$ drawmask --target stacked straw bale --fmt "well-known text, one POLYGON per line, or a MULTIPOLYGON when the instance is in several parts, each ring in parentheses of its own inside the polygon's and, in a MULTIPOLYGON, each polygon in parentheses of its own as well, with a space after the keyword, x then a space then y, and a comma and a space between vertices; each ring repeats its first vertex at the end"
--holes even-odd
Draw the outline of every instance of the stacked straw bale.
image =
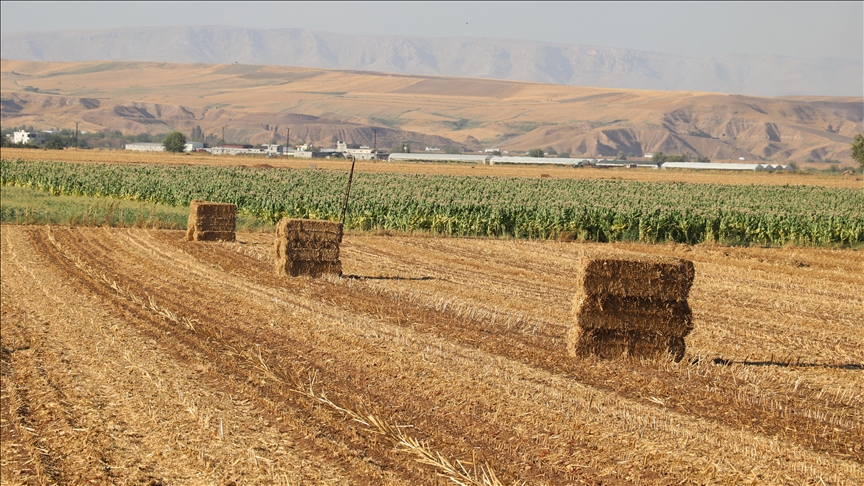
POLYGON ((283 218, 276 226, 276 239, 275 243, 276 255, 275 271, 277 275, 292 276, 308 275, 315 277, 325 274, 332 274, 341 275, 342 267, 339 258, 340 245, 342 238, 342 223, 327 221, 283 218))
POLYGON ((236 206, 232 204, 217 203, 193 200, 190 206, 190 212, 186 237, 186 241, 213 241, 217 240, 228 241, 235 241, 236 215, 236 206))
POLYGON ((654 257, 632 258, 606 258, 589 256, 584 258, 577 274, 578 290, 573 301, 574 322, 568 337, 568 351, 572 356, 592 354, 605 358, 628 356, 638 358, 659 359, 671 354, 675 361, 680 361, 685 351, 684 337, 692 330, 692 313, 687 298, 695 273, 692 261, 654 257))

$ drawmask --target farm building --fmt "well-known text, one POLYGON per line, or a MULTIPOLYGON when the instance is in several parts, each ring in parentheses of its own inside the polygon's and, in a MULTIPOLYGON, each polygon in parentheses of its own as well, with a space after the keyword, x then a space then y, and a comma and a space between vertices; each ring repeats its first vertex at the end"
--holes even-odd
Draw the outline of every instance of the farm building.
POLYGON ((26 144, 32 142, 37 143, 41 143, 43 140, 41 134, 33 132, 29 132, 24 130, 13 132, 12 142, 16 144, 26 144))
POLYGON ((266 149, 261 149, 253 148, 253 146, 248 144, 226 144, 216 147, 212 147, 209 151, 215 155, 227 155, 250 154, 257 154, 262 155, 268 153, 266 149))
MULTIPOLYGON (((148 152, 160 152, 164 151, 163 143, 142 142, 138 143, 125 144, 125 150, 148 152)), ((184 151, 187 152, 191 152, 203 148, 203 143, 199 142, 189 142, 185 144, 184 151)))
POLYGON ((488 164, 490 156, 486 155, 449 154, 417 153, 393 153, 388 157, 388 161, 393 162, 458 162, 480 164, 488 164))
POLYGON ((685 169, 708 170, 748 170, 759 171, 794 170, 792 166, 788 165, 756 164, 724 163, 711 163, 689 162, 666 162, 661 165, 661 169, 685 169))
POLYGON ((601 160, 594 164, 598 167, 614 167, 637 168, 645 168, 658 169, 659 163, 636 160, 601 160))
MULTIPOLYGON (((550 158, 532 157, 510 156, 492 156, 489 161, 490 165, 507 164, 527 164, 550 165, 579 166, 577 167, 592 165, 598 163, 597 159, 579 158, 550 158)), ((604 163, 604 160, 599 161, 604 163)))

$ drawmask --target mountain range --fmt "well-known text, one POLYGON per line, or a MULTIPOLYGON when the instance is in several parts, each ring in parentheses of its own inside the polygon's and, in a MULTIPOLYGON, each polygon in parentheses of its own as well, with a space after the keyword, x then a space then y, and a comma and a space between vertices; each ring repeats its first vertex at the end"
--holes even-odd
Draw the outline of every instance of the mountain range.
MULTIPOLYGON (((174 26, 38 32, 13 32, 0 35, 0 58, 16 60, 76 62, 100 60, 188 63, 272 65, 366 71, 432 76, 452 76, 523 81, 574 86, 660 90, 706 91, 770 97, 805 95, 832 96, 861 96, 864 91, 864 62, 831 58, 805 59, 781 56, 728 54, 699 58, 629 49, 518 40, 464 37, 441 38, 383 35, 357 35, 310 31, 301 29, 262 29, 220 26, 174 26)), ((609 38, 616 34, 610 29, 609 38)))
POLYGON ((414 149, 457 147, 473 151, 496 147, 504 151, 524 151, 537 148, 580 156, 640 156, 647 152, 701 155, 715 160, 838 161, 851 162, 850 146, 854 136, 864 130, 864 108, 860 97, 798 97, 772 98, 689 91, 641 90, 569 86, 460 77, 442 77, 295 67, 236 64, 197 64, 101 61, 67 63, 2 60, 0 67, 0 116, 4 127, 31 125, 37 129, 74 128, 157 134, 177 129, 189 134, 195 127, 231 142, 263 143, 272 140, 302 142, 328 147, 338 140, 387 148, 409 142, 414 149))

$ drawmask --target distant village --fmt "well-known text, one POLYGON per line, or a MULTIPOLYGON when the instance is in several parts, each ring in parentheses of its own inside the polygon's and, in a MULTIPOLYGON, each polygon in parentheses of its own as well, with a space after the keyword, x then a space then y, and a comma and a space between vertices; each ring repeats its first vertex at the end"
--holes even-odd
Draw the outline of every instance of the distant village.
MULTIPOLYGON (((270 157, 291 157, 305 159, 320 159, 349 158, 364 161, 465 163, 489 165, 516 164, 581 167, 611 168, 615 167, 632 168, 717 170, 754 171, 793 171, 795 166, 789 165, 761 163, 757 164, 749 163, 742 157, 735 163, 699 162, 656 160, 654 153, 646 153, 636 159, 589 157, 578 158, 557 156, 553 157, 535 156, 510 154, 497 148, 488 148, 478 153, 442 153, 439 147, 427 147, 421 152, 388 153, 373 147, 337 141, 334 148, 323 148, 308 144, 297 145, 263 144, 256 147, 250 144, 233 144, 227 143, 208 148, 203 142, 186 142, 184 152, 205 152, 215 155, 246 155, 270 157)), ((11 141, 16 144, 43 143, 43 137, 41 133, 21 130, 11 134, 11 141)), ((164 144, 156 142, 136 142, 125 144, 125 150, 144 152, 165 152, 164 144)))

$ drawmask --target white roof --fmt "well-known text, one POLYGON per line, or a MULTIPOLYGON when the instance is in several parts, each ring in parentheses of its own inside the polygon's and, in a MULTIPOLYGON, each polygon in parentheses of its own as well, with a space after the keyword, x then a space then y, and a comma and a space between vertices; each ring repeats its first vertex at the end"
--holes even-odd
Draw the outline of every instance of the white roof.
POLYGON ((487 155, 444 154, 420 153, 393 153, 388 156, 388 161, 418 161, 459 162, 485 163, 491 157, 487 155))
POLYGON ((682 162, 666 162, 660 165, 664 169, 674 168, 687 169, 718 170, 765 170, 764 166, 760 164, 721 163, 682 162))
POLYGON ((580 158, 549 158, 531 157, 509 156, 493 156, 490 160, 490 164, 531 164, 554 165, 569 165, 569 166, 596 162, 596 159, 580 158))

